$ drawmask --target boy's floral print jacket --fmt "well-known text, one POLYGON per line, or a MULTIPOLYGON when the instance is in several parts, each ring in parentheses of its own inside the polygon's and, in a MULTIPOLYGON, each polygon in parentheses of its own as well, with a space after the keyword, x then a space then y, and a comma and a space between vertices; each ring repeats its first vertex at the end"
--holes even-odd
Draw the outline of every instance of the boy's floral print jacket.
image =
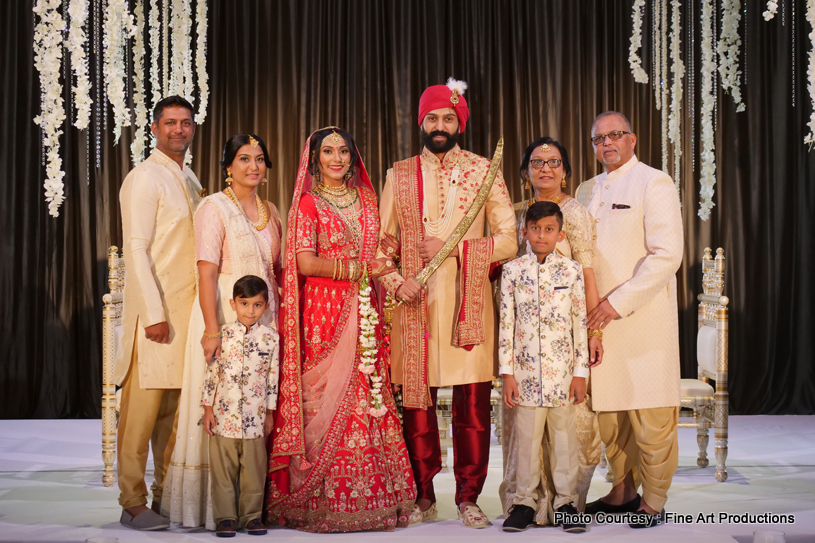
POLYGON ((210 362, 203 388, 202 406, 212 406, 217 424, 214 434, 224 437, 246 439, 263 437, 266 410, 276 408, 278 392, 279 338, 277 331, 267 326, 256 323, 247 333, 244 325, 237 321, 222 326, 221 357, 210 362))
POLYGON ((503 265, 502 273, 499 333, 499 371, 501 375, 514 375, 519 389, 520 405, 531 407, 560 407, 568 404, 571 377, 589 377, 589 369, 585 295, 582 268, 579 264, 554 251, 540 265, 535 254, 527 254, 503 265))

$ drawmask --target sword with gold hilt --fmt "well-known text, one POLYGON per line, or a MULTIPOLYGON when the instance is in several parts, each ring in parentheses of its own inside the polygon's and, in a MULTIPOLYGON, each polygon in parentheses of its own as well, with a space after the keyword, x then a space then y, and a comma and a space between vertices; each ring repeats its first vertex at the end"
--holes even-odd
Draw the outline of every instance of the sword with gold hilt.
MULTIPOLYGON (((465 215, 456 227, 438 252, 413 279, 417 281, 422 288, 426 288, 427 282, 462 239, 485 204, 500 167, 503 151, 503 135, 498 142, 486 177, 465 215)), ((404 302, 399 300, 397 306, 404 302)))

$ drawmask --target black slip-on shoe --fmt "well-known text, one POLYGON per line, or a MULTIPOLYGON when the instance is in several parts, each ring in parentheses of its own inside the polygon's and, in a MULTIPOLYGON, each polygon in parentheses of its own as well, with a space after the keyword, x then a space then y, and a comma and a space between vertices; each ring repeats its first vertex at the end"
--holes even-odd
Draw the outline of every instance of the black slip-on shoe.
POLYGON ((666 520, 665 508, 660 513, 654 514, 649 514, 641 510, 636 511, 636 515, 640 516, 641 521, 629 523, 629 527, 637 529, 642 528, 648 528, 663 524, 666 520))
POLYGON ((267 535, 267 527, 262 523, 260 519, 253 519, 246 524, 245 529, 249 535, 267 535))
POLYGON ((556 510, 556 514, 560 512, 560 516, 564 517, 563 521, 556 523, 562 527, 563 531, 571 533, 582 533, 587 530, 586 525, 582 520, 579 512, 573 504, 569 503, 561 506, 556 510))
POLYGON ((216 527, 216 533, 215 531, 217 537, 232 537, 236 536, 237 524, 236 520, 232 519, 226 519, 219 522, 216 527))
POLYGON ((641 497, 638 493, 633 499, 620 505, 615 505, 606 503, 599 499, 587 504, 585 508, 585 513, 592 515, 602 512, 605 513, 618 513, 635 512, 639 509, 641 497))
POLYGON ((533 508, 520 504, 514 506, 506 520, 504 522, 502 527, 503 531, 510 532, 521 532, 526 530, 529 526, 534 525, 535 510, 533 508))

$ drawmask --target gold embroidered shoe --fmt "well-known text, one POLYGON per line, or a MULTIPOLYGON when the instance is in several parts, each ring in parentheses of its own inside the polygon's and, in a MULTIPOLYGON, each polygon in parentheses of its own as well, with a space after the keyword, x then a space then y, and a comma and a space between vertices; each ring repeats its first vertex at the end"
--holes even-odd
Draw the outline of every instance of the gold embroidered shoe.
POLYGON ((421 512, 422 522, 435 519, 438 517, 438 510, 435 502, 434 501, 426 511, 421 512))
POLYGON ((466 527, 477 529, 485 528, 492 525, 487 516, 486 516, 478 505, 473 504, 465 506, 463 512, 460 507, 457 508, 458 516, 466 527))

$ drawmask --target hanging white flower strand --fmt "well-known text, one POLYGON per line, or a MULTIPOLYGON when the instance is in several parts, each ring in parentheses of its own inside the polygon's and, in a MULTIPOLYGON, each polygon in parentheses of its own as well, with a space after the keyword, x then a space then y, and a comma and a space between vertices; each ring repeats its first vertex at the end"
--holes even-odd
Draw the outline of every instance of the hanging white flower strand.
POLYGON ((702 63, 701 72, 702 76, 701 93, 701 149, 700 204, 698 215, 703 220, 708 220, 713 206, 714 187, 716 181, 715 148, 713 124, 714 94, 714 73, 716 69, 716 62, 713 47, 713 0, 702 0, 702 31, 701 35, 702 63))
POLYGON ((673 0, 671 17, 672 31, 670 47, 672 64, 671 69, 673 80, 671 92, 671 108, 668 129, 670 139, 674 147, 674 169, 673 174, 676 187, 681 199, 681 159, 682 155, 681 134, 682 103, 683 93, 682 79, 685 72, 684 64, 681 58, 681 15, 680 10, 681 4, 680 0, 673 0))
POLYGON ((629 56, 629 63, 635 81, 639 83, 648 83, 649 78, 647 73, 642 66, 642 59, 639 55, 639 51, 642 47, 642 35, 643 13, 645 4, 645 0, 635 0, 632 10, 633 29, 630 41, 629 56))
POLYGON ((369 410, 369 414, 374 417, 382 417, 387 411, 382 394, 383 377, 378 372, 376 368, 379 346, 376 336, 376 327, 379 322, 378 314, 371 301, 371 289, 367 273, 365 271, 359 285, 359 346, 361 363, 357 366, 361 373, 370 376, 371 388, 372 406, 369 410))
POLYGON ((131 125, 130 111, 127 105, 125 78, 127 77, 127 67, 125 63, 125 49, 126 41, 135 34, 135 27, 132 14, 129 13, 127 0, 110 0, 105 14, 104 53, 104 70, 107 94, 112 108, 114 124, 114 146, 118 143, 122 127, 131 125))
POLYGON ((809 134, 804 138, 804 143, 809 145, 810 152, 815 144, 815 0, 808 0, 807 5, 806 18, 810 26, 811 30, 809 34, 810 44, 810 49, 808 53, 807 86, 810 96, 811 108, 810 119, 807 125, 810 130, 809 134))
POLYGON ((765 21, 769 21, 774 18, 777 12, 778 6, 778 2, 774 0, 767 1, 767 9, 762 14, 765 20, 765 21))
POLYGON ((197 37, 196 46, 196 72, 199 91, 199 102, 198 111, 196 115, 196 123, 199 124, 203 123, 206 117, 209 93, 208 74, 206 67, 206 55, 208 22, 207 15, 207 2, 204 0, 198 0, 196 4, 196 33, 197 37))
POLYGON ((150 0, 149 23, 150 55, 151 106, 151 110, 162 99, 162 82, 160 77, 159 60, 162 53, 161 48, 161 12, 158 4, 158 0, 150 0))
POLYGON ((135 112, 135 132, 131 147, 132 158, 134 165, 140 164, 144 159, 144 153, 147 143, 148 110, 146 105, 147 99, 145 88, 144 58, 146 54, 144 40, 145 17, 143 0, 136 0, 135 8, 136 26, 135 37, 133 49, 134 91, 133 99, 135 112))
POLYGON ((63 134, 61 129, 66 117, 62 93, 64 88, 60 82, 60 73, 62 54, 62 34, 65 29, 65 23, 58 10, 62 0, 38 0, 33 9, 35 20, 39 18, 34 29, 34 64, 40 76, 41 100, 41 112, 33 121, 41 127, 46 164, 46 178, 44 182, 45 194, 50 214, 54 217, 59 216, 59 208, 64 200, 63 172, 61 166, 59 135, 63 134))
POLYGON ((719 58, 719 72, 721 76, 721 85, 724 92, 731 94, 737 107, 736 112, 742 112, 746 109, 741 99, 740 82, 741 71, 739 67, 739 58, 741 46, 741 40, 738 32, 741 16, 739 0, 722 0, 722 24, 718 46, 719 58))
POLYGON ((88 60, 85 49, 87 38, 85 31, 89 11, 88 0, 71 0, 68 9, 68 13, 70 17, 70 23, 67 44, 67 48, 70 53, 70 60, 72 71, 76 79, 75 83, 72 88, 74 105, 77 114, 74 126, 80 130, 88 128, 92 109, 91 89, 89 74, 88 60))

